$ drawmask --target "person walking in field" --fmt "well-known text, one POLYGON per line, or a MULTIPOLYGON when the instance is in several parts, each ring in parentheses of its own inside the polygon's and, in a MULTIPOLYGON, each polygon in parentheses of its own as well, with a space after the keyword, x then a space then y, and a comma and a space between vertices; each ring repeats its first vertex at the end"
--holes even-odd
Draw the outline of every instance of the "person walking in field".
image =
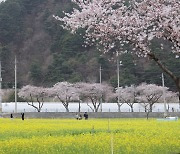
POLYGON ((10 117, 12 120, 13 118, 13 114, 11 112, 10 117))
POLYGON ((21 113, 22 119, 23 121, 24 119, 24 113, 21 113))

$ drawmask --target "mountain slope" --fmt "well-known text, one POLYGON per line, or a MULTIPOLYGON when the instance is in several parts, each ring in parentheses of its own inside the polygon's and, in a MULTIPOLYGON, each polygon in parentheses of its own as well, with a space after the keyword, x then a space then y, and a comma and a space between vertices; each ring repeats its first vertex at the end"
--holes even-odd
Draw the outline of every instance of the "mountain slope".
MULTIPOLYGON (((2 63, 3 70, 2 74, 3 80, 3 88, 9 88, 13 87, 14 81, 14 57, 17 56, 18 64, 17 63, 18 71, 18 86, 29 84, 33 84, 39 86, 48 86, 60 81, 65 81, 75 82, 79 81, 90 82, 99 82, 99 69, 101 64, 102 70, 102 81, 110 82, 113 86, 117 86, 116 58, 111 59, 112 55, 102 55, 97 51, 95 47, 83 47, 83 37, 79 33, 83 34, 84 30, 80 30, 75 36, 71 34, 60 27, 60 23, 55 20, 51 15, 55 14, 63 17, 62 11, 71 11, 74 6, 69 0, 5 0, 7 1, 0 4, 0 56, 2 63)), ((123 62, 123 65, 120 69, 120 85, 122 86, 144 82, 161 84, 161 70, 151 62, 146 59, 139 60, 134 56, 128 54, 120 57, 123 62)), ((155 52, 164 58, 163 62, 167 62, 167 66, 173 71, 178 74, 180 74, 180 65, 179 60, 175 60, 172 54, 160 54, 160 42, 155 41, 152 47, 155 52)), ((172 87, 170 88, 175 89, 173 82, 166 76, 166 85, 172 87)), ((165 50, 169 50, 168 44, 165 50)))

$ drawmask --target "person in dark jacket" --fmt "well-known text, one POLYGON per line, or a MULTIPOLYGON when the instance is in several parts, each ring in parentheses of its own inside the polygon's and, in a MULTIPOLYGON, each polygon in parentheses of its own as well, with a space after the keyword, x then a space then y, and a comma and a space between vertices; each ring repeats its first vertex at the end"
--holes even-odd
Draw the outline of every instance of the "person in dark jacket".
POLYGON ((12 120, 13 118, 13 114, 11 112, 10 117, 12 120))
POLYGON ((84 114, 85 121, 86 120, 88 119, 88 115, 86 111, 84 114))
POLYGON ((24 113, 21 113, 22 119, 23 121, 24 119, 24 113))

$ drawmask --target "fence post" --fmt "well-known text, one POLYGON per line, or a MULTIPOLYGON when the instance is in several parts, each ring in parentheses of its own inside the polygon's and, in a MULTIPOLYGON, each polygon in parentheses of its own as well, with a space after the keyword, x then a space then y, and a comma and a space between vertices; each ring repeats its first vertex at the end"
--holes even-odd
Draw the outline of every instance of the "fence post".
POLYGON ((114 152, 113 147, 113 134, 111 134, 111 154, 113 154, 113 150, 114 152))

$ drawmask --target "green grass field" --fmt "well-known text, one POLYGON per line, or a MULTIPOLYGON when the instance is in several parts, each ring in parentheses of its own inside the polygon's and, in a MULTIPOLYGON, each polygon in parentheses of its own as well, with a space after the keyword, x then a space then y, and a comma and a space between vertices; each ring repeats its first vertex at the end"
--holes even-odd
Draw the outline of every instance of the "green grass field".
POLYGON ((112 152, 115 154, 173 154, 180 153, 180 121, 163 122, 157 121, 154 119, 147 120, 143 119, 91 119, 86 121, 82 120, 78 121, 74 119, 26 119, 23 121, 20 119, 5 119, 1 118, 0 121, 0 154, 49 154, 96 154, 111 154, 112 152))

